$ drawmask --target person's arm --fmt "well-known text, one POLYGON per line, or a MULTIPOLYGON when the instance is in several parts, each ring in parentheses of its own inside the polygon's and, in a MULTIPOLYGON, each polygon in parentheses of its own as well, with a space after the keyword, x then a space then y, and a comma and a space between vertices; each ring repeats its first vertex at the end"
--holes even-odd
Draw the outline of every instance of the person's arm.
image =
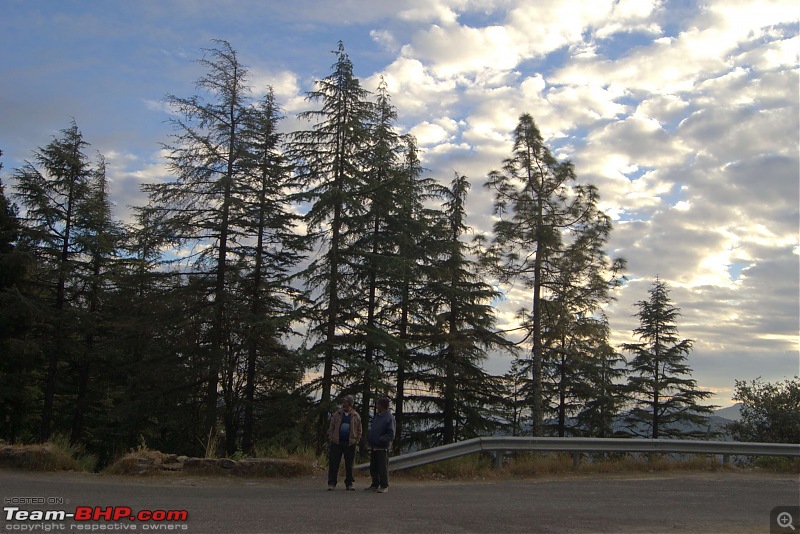
POLYGON ((331 436, 334 430, 334 422, 336 417, 336 413, 335 412, 330 416, 329 423, 329 427, 327 439, 330 440, 330 436, 331 436))
POLYGON ((391 416, 389 420, 380 439, 382 445, 387 447, 391 445, 394 439, 396 430, 396 424, 394 416, 391 416))
POLYGON ((352 412, 355 414, 354 420, 355 430, 354 428, 357 443, 360 442, 363 432, 361 417, 356 411, 352 412))

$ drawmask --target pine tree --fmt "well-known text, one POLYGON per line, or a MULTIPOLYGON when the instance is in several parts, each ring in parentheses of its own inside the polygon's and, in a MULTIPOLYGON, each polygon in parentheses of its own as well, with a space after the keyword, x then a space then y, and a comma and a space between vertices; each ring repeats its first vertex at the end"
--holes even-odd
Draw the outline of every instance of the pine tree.
POLYGON ((397 233, 398 218, 404 217, 408 205, 414 198, 405 198, 404 194, 413 194, 405 186, 404 168, 401 162, 402 149, 401 140, 395 128, 396 111, 392 105, 386 83, 382 80, 379 85, 369 124, 370 145, 364 165, 364 182, 363 197, 366 208, 361 219, 354 219, 356 226, 363 228, 361 235, 353 244, 358 268, 354 270, 351 280, 355 287, 361 288, 356 294, 356 309, 363 310, 362 315, 354 329, 350 344, 363 350, 363 360, 358 367, 363 370, 351 387, 361 390, 360 410, 364 433, 366 435, 373 396, 389 395, 394 389, 387 367, 391 367, 399 350, 398 339, 392 335, 395 323, 400 319, 395 314, 391 299, 392 290, 398 285, 396 265, 401 237, 397 233))
POLYGON ((524 360, 515 354, 510 369, 503 375, 502 380, 503 401, 501 405, 501 410, 503 422, 503 431, 513 436, 522 436, 524 432, 524 421, 529 418, 529 404, 526 390, 530 385, 530 371, 526 365, 524 360))
MULTIPOLYGON (((70 440, 73 444, 81 442, 86 414, 91 406, 95 406, 95 414, 103 409, 97 406, 97 399, 104 397, 99 392, 90 391, 90 380, 93 372, 98 376, 113 365, 110 355, 116 353, 116 345, 113 340, 113 309, 107 309, 108 296, 114 289, 122 230, 119 224, 113 219, 111 203, 108 196, 108 184, 104 157, 100 156, 97 164, 88 180, 86 194, 76 226, 76 242, 80 250, 83 267, 80 284, 85 288, 82 298, 83 318, 81 332, 85 348, 84 353, 77 356, 72 363, 78 372, 76 399, 70 440)), ((98 387, 104 387, 102 380, 98 387)))
POLYGON ((436 298, 429 290, 438 254, 440 238, 436 229, 441 223, 441 212, 430 205, 443 200, 444 190, 434 179, 426 175, 419 159, 415 139, 409 134, 401 138, 401 158, 399 176, 392 201, 396 204, 386 224, 387 239, 395 245, 394 254, 388 263, 390 283, 385 287, 393 320, 391 331, 399 346, 394 353, 393 370, 395 390, 395 414, 397 437, 394 445, 398 451, 411 442, 407 411, 420 403, 410 402, 420 382, 418 372, 426 367, 428 344, 426 340, 435 321, 436 298))
POLYGON ((579 403, 580 408, 575 416, 576 432, 582 435, 603 438, 615 437, 618 433, 614 428, 626 400, 624 379, 626 374, 624 358, 608 343, 609 329, 607 319, 603 317, 599 319, 591 318, 585 326, 589 331, 589 339, 593 340, 583 353, 578 374, 579 379, 574 386, 575 396, 579 403))
POLYGON ((242 310, 247 348, 247 357, 244 384, 242 435, 242 450, 252 452, 254 445, 255 407, 258 384, 264 380, 289 387, 297 384, 304 370, 302 364, 282 342, 282 338, 292 334, 292 323, 298 320, 295 303, 302 298, 301 291, 291 285, 295 268, 302 258, 308 244, 295 230, 299 217, 290 211, 287 201, 289 195, 296 186, 288 159, 283 153, 284 135, 279 132, 279 124, 283 117, 270 87, 262 100, 253 108, 245 134, 247 176, 240 194, 242 201, 242 212, 237 224, 253 244, 244 243, 234 251, 247 266, 239 283, 242 287, 243 296, 241 300, 246 308, 242 310))
POLYGON ((505 160, 502 171, 492 171, 485 186, 495 192, 494 212, 499 219, 494 226, 494 239, 487 253, 487 258, 502 283, 518 281, 532 291, 530 309, 523 309, 517 314, 526 332, 525 341, 531 340, 530 370, 531 374, 530 395, 533 435, 543 435, 545 414, 545 363, 549 352, 559 350, 566 358, 568 324, 577 313, 592 313, 598 304, 608 298, 608 292, 624 263, 620 260, 609 262, 602 251, 602 244, 607 240, 611 227, 609 219, 597 208, 598 196, 595 187, 577 184, 573 166, 569 161, 560 162, 551 154, 531 116, 523 114, 515 130, 512 156, 505 160), (581 256, 579 244, 582 240, 591 245, 592 254, 581 256), (570 302, 579 296, 583 301, 570 302))
POLYGON ((693 340, 678 338, 677 320, 681 310, 672 304, 666 283, 657 278, 648 292, 650 296, 648 300, 636 302, 639 310, 635 316, 639 318, 640 324, 633 332, 642 342, 624 344, 623 349, 635 355, 629 363, 628 391, 634 400, 634 405, 625 421, 631 433, 657 439, 663 437, 703 437, 707 432, 696 427, 708 425, 708 417, 713 407, 697 404, 712 393, 698 389, 696 381, 690 378, 692 369, 685 363, 692 348, 693 340))
POLYGON ((610 261, 603 249, 611 230, 611 220, 597 209, 597 196, 591 187, 584 206, 583 218, 570 227, 570 242, 566 243, 558 256, 554 257, 551 278, 546 284, 549 298, 543 301, 543 389, 555 412, 555 423, 551 426, 559 437, 576 432, 574 417, 587 400, 581 391, 590 370, 588 366, 594 361, 592 355, 603 350, 608 343, 608 330, 602 327, 605 323, 601 307, 612 300, 611 289, 620 283, 620 272, 624 266, 624 260, 610 261))
POLYGON ((474 251, 462 239, 470 229, 466 224, 465 206, 469 183, 465 177, 456 174, 450 188, 444 191, 445 195, 440 230, 439 256, 432 270, 428 289, 434 297, 435 322, 430 325, 429 342, 429 362, 431 370, 428 376, 418 373, 424 386, 437 395, 426 400, 437 410, 429 416, 429 422, 435 425, 429 432, 439 436, 440 442, 446 444, 459 440, 482 435, 491 430, 498 423, 490 409, 501 401, 499 381, 484 371, 481 365, 489 349, 504 346, 505 340, 496 333, 491 303, 498 295, 494 288, 482 281, 477 260, 473 259, 474 251))
POLYGON ((320 411, 318 421, 318 439, 320 446, 327 423, 327 415, 332 406, 332 392, 336 381, 342 393, 348 385, 334 375, 335 366, 339 372, 361 365, 353 351, 352 335, 354 324, 361 319, 361 310, 355 308, 359 288, 352 287, 350 283, 360 269, 359 253, 351 246, 363 236, 363 217, 369 206, 365 206, 366 164, 371 146, 369 125, 373 114, 373 105, 367 99, 369 95, 353 72, 353 65, 340 41, 331 74, 316 83, 316 89, 308 93, 307 100, 320 103, 321 109, 302 112, 298 118, 314 122, 311 129, 293 133, 291 155, 303 190, 297 199, 311 205, 304 219, 309 230, 322 246, 319 259, 312 262, 306 272, 308 286, 317 289, 312 320, 312 332, 319 341, 312 348, 312 352, 321 358, 322 375, 316 383, 320 391, 320 411))
POLYGON ((87 145, 74 120, 71 126, 61 131, 61 136, 34 152, 34 162, 28 162, 14 173, 17 184, 16 198, 25 209, 21 245, 36 261, 36 268, 29 281, 37 297, 34 301, 40 309, 51 308, 52 312, 48 316, 41 312, 53 334, 42 337, 47 360, 39 439, 43 441, 50 438, 54 416, 59 371, 63 363, 83 351, 71 333, 77 323, 78 312, 74 304, 82 288, 76 282, 81 267, 78 262, 80 251, 75 228, 87 195, 92 168, 84 151, 87 145))
POLYGON ((176 132, 173 137, 173 144, 167 144, 169 168, 177 178, 174 182, 144 185, 143 190, 149 194, 150 202, 145 209, 146 217, 159 222, 165 243, 173 247, 192 246, 192 253, 184 258, 177 258, 209 282, 207 303, 210 308, 204 420, 202 434, 207 441, 215 438, 219 407, 218 400, 221 374, 225 365, 234 362, 227 324, 232 291, 229 279, 230 253, 236 230, 232 221, 239 202, 236 193, 243 178, 244 144, 242 138, 248 115, 247 68, 240 63, 237 53, 227 41, 215 40, 216 48, 207 49, 203 58, 197 62, 207 70, 195 83, 207 96, 178 97, 171 94, 165 99, 177 116, 171 120, 176 132))
MULTIPOLYGON (((0 179, 0 291, 13 286, 21 279, 24 274, 25 268, 23 255, 18 253, 16 244, 20 237, 20 223, 18 219, 18 208, 6 195, 4 185, 0 179)), ((2 161, 0 162, 0 171, 3 167, 2 161)), ((0 150, 0 157, 4 154, 0 150)))
POLYGON ((21 235, 21 226, 18 219, 18 207, 5 195, 5 188, 0 180, 0 352, 3 356, 0 360, 0 438, 13 444, 36 424, 37 403, 40 393, 38 386, 40 379, 38 365, 38 346, 32 336, 35 317, 29 300, 22 292, 22 284, 30 267, 30 257, 16 247, 21 235))
POLYGON ((144 440, 148 447, 190 455, 200 454, 198 437, 202 423, 198 419, 202 411, 204 373, 207 363, 203 352, 207 343, 207 318, 199 313, 207 290, 191 283, 191 274, 176 270, 172 257, 162 257, 161 247, 167 240, 160 235, 164 228, 151 218, 161 213, 136 208, 136 223, 124 229, 123 252, 118 264, 119 276, 111 305, 116 311, 115 332, 120 361, 114 370, 113 389, 108 392, 109 405, 101 429, 111 451, 138 447, 144 440))

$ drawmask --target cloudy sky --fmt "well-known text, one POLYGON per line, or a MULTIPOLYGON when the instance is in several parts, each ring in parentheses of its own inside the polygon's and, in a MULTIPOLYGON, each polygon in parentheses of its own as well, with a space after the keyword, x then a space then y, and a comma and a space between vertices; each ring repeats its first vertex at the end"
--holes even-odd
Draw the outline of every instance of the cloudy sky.
MULTIPOLYGON (((167 178, 159 145, 170 134, 162 98, 168 93, 189 97, 201 72, 193 61, 217 38, 229 41, 249 68, 255 93, 272 84, 286 114, 285 128, 294 129, 296 113, 308 108, 304 93, 329 72, 338 40, 342 40, 365 87, 373 90, 383 75, 398 109, 399 128, 416 136, 431 174, 445 182, 457 171, 471 180, 470 221, 478 232, 490 232, 492 199, 482 186, 488 172, 510 154, 511 133, 521 113, 531 112, 553 152, 574 162, 579 181, 597 185, 604 210, 616 221, 608 252, 628 259, 630 281, 608 309, 615 342, 630 342, 635 301, 644 299, 656 275, 668 283, 674 303, 682 309, 680 336, 696 340, 690 364, 700 386, 715 392, 714 403, 729 406, 735 379, 781 380, 799 374, 799 147, 798 6, 796 1, 723 0, 270 0, 140 0, 134 1, 4 0, 0 25, 0 143, 3 183, 9 185, 11 172, 74 118, 92 149, 106 155, 118 217, 126 218, 129 206, 143 203, 139 185, 167 178)), ((498 312, 502 325, 528 296, 512 290, 498 312)), ((492 372, 504 372, 508 362, 499 358, 487 363, 492 372)))

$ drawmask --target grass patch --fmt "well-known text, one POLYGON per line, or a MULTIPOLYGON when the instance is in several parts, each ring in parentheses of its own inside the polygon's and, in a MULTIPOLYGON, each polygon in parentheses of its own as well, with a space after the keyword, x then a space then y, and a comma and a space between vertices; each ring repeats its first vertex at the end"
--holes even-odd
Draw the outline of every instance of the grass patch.
POLYGON ((26 469, 36 471, 93 471, 97 463, 97 457, 86 453, 82 446, 71 446, 67 440, 56 437, 52 441, 41 444, 19 445, 0 445, 0 466, 26 469))
POLYGON ((491 455, 484 453, 477 453, 469 455, 409 469, 398 471, 391 475, 403 478, 409 478, 427 480, 470 479, 493 477, 500 475, 500 470, 493 469, 494 460, 491 455))
POLYGON ((119 458, 107 467, 103 472, 107 474, 130 476, 137 476, 155 474, 160 468, 164 461, 165 455, 158 451, 153 451, 139 448, 140 449, 128 453, 119 458))
POLYGON ((281 446, 262 447, 256 446, 253 457, 255 459, 285 460, 297 464, 296 470, 301 474, 310 474, 316 470, 327 469, 327 454, 324 453, 318 456, 314 448, 306 447, 294 448, 290 450, 285 447, 281 446))
POLYGON ((258 451, 255 457, 249 457, 239 451, 230 458, 192 458, 150 450, 142 443, 138 449, 131 451, 115 461, 103 472, 107 474, 130 476, 165 475, 173 475, 177 473, 190 476, 236 476, 269 477, 290 477, 307 475, 313 472, 317 466, 314 454, 306 450, 289 453, 288 451, 271 449, 258 451))
POLYGON ((752 466, 758 469, 766 470, 776 472, 800 473, 800 458, 776 457, 771 457, 766 456, 755 458, 751 463, 752 466))
MULTIPOLYGON (((393 476, 410 479, 433 480, 503 478, 516 478, 582 474, 604 474, 648 472, 736 470, 732 464, 723 465, 719 458, 715 456, 691 455, 684 458, 677 458, 666 455, 628 454, 602 454, 582 455, 576 468, 572 453, 544 452, 518 452, 505 456, 502 469, 494 469, 494 456, 488 453, 478 453, 441 462, 395 472, 393 476)), ((788 461, 785 463, 775 462, 776 469, 784 472, 792 468, 796 469, 800 461, 793 463, 788 461)))
POLYGON ((549 475, 569 473, 604 474, 639 472, 690 471, 716 471, 720 469, 732 469, 732 466, 724 466, 716 456, 692 455, 685 458, 679 458, 658 454, 596 454, 582 455, 576 468, 572 453, 519 453, 509 459, 503 470, 514 476, 526 476, 549 475))

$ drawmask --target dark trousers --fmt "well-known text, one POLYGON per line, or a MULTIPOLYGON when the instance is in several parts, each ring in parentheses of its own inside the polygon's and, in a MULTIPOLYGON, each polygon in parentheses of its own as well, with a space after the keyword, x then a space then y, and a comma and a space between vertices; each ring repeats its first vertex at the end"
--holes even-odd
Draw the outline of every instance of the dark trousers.
POLYGON ((372 449, 370 453, 370 473, 372 480, 371 487, 389 487, 388 476, 388 466, 389 450, 372 449))
POLYGON ((338 473, 342 456, 344 456, 345 464, 345 485, 348 486, 352 485, 354 481, 353 472, 353 468, 356 446, 352 445, 336 443, 331 442, 329 445, 329 458, 328 485, 337 485, 338 473))

